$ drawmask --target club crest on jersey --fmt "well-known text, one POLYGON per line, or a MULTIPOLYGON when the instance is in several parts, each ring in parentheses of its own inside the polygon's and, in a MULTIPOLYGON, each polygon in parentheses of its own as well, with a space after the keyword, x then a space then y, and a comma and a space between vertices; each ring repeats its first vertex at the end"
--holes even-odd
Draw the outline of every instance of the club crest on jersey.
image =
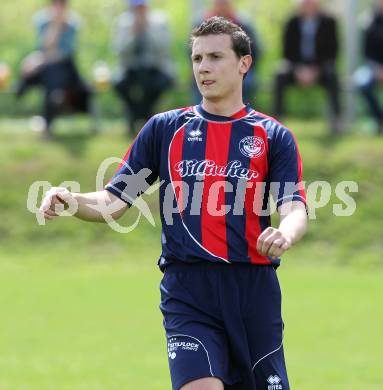
POLYGON ((248 136, 244 138, 239 142, 239 148, 242 154, 247 157, 252 158, 260 157, 264 152, 265 150, 265 145, 264 140, 260 137, 252 136, 248 136))
POLYGON ((190 142, 195 141, 202 142, 202 138, 201 137, 202 133, 203 132, 198 129, 194 130, 192 130, 188 132, 188 136, 189 135, 187 139, 190 142))

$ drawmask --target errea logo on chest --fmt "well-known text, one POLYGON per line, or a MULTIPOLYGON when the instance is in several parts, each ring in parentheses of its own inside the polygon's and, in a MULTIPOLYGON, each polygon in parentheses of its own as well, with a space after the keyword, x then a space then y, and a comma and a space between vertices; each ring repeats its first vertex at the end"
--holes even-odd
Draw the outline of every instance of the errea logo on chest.
POLYGON ((194 130, 190 130, 188 133, 187 141, 192 142, 202 142, 203 140, 201 136, 202 136, 202 131, 201 131, 198 129, 194 130))

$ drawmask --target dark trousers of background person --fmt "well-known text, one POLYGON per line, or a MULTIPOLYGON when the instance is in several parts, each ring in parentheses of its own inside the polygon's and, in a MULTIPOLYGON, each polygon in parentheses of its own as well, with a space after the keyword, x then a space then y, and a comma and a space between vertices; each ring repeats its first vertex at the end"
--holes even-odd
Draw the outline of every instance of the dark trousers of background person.
POLYGON ((375 77, 374 72, 372 68, 368 66, 364 66, 357 71, 356 76, 356 85, 358 89, 362 95, 365 99, 371 114, 375 121, 377 125, 377 129, 378 133, 383 133, 383 111, 379 103, 378 95, 377 97, 376 93, 376 89, 378 82, 375 77))
POLYGON ((160 70, 155 68, 141 68, 137 69, 130 69, 126 71, 121 79, 116 82, 114 86, 117 93, 124 102, 129 129, 132 136, 135 132, 134 127, 137 120, 143 120, 147 121, 154 113, 154 107, 163 92, 172 87, 173 83, 171 77, 160 70))
POLYGON ((18 97, 22 96, 28 89, 34 86, 41 86, 44 91, 44 98, 42 110, 42 115, 46 122, 46 131, 50 132, 52 123, 54 119, 59 113, 67 111, 90 112, 91 108, 91 90, 80 77, 73 60, 68 59, 66 60, 44 65, 31 75, 22 79, 18 87, 17 92, 18 97))
MULTIPOLYGON (((326 91, 328 95, 330 106, 331 131, 335 133, 339 131, 339 121, 341 113, 339 90, 339 83, 335 67, 336 66, 327 64, 319 67, 319 73, 318 84, 322 86, 326 91)), ((284 115, 284 97, 287 87, 297 83, 294 66, 287 66, 280 69, 277 74, 276 77, 274 89, 274 114, 278 117, 284 115)))

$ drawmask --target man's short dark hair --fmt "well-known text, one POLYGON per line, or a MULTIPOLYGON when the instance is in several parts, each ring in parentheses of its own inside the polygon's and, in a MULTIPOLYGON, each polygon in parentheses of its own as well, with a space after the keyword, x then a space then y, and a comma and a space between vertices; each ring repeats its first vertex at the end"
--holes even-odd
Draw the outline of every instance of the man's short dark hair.
POLYGON ((232 41, 232 48, 238 58, 247 55, 251 55, 250 38, 242 28, 236 24, 228 20, 223 17, 214 16, 204 21, 198 26, 194 28, 191 34, 191 46, 195 39, 202 36, 212 35, 216 35, 225 34, 230 36, 232 41))

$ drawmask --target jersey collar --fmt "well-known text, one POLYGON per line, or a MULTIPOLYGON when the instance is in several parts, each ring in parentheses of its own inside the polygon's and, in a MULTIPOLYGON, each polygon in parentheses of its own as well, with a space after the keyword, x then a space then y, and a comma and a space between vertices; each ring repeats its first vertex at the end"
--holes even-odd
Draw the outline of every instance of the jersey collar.
POLYGON ((223 122, 229 122, 241 119, 247 116, 252 110, 252 109, 249 104, 247 104, 240 110, 229 117, 212 114, 208 112, 202 108, 202 103, 200 103, 200 104, 194 107, 196 112, 205 119, 210 121, 223 122))

